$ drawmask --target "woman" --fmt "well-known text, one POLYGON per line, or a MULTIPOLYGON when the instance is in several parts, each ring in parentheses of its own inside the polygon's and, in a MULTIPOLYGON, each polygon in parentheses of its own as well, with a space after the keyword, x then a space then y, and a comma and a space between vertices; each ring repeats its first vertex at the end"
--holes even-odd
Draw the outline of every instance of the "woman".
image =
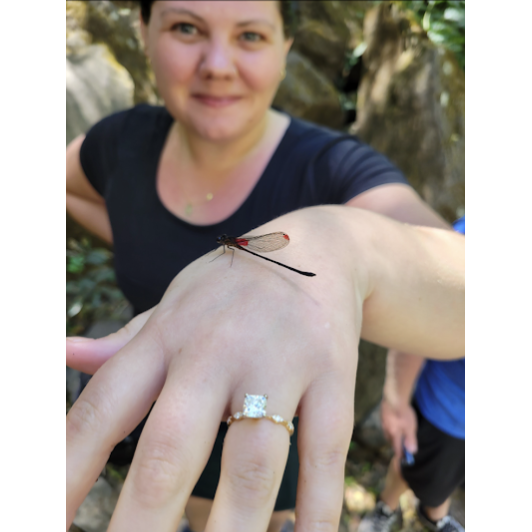
MULTIPOLYGON (((240 235, 283 214, 305 206, 337 203, 372 210, 404 222, 447 228, 447 224, 423 202, 408 185, 402 174, 383 157, 356 141, 296 119, 269 108, 284 73, 286 57, 292 43, 290 2, 221 2, 167 1, 142 3, 141 31, 165 108, 142 106, 105 118, 86 135, 75 139, 67 149, 67 208, 70 214, 88 229, 113 245, 118 283, 138 315, 157 304, 173 278, 184 267, 213 248, 219 234, 240 235)), ((191 527, 195 532, 204 530, 219 476, 221 448, 226 427, 222 427, 213 454, 186 508, 191 527)), ((289 461, 269 530, 279 530, 287 515, 286 510, 295 508, 297 465, 296 445, 291 446, 289 461)), ((95 343, 93 348, 96 353, 104 345, 95 343)))

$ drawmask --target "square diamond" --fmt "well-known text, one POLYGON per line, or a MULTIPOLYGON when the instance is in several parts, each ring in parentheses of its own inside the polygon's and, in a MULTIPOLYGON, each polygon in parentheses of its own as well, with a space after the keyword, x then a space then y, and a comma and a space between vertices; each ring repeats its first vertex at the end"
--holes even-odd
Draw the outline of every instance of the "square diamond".
POLYGON ((244 416, 252 418, 260 418, 265 416, 266 412, 267 396, 257 395, 250 395, 246 394, 244 402, 244 410, 243 412, 244 416))

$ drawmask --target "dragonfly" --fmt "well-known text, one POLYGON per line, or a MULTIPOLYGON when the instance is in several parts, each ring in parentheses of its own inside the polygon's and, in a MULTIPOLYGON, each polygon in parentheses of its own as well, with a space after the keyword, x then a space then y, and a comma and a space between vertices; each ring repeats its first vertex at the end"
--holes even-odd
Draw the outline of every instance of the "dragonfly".
POLYGON ((287 246, 290 241, 289 236, 283 232, 276 232, 258 236, 238 237, 234 237, 223 234, 217 238, 217 243, 224 246, 223 253, 226 247, 232 250, 234 255, 234 249, 238 249, 246 252, 305 276, 311 277, 317 275, 310 272, 305 272, 289 266, 280 262, 273 260, 258 254, 279 250, 287 246))

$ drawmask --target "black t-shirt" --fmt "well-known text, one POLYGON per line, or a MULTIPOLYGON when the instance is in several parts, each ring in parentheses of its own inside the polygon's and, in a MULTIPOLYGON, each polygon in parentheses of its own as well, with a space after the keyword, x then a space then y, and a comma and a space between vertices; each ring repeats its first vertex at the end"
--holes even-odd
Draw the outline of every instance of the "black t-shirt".
POLYGON ((173 119, 166 109, 142 104, 103 119, 89 130, 81 147, 80 158, 82 169, 92 185, 105 199, 113 235, 117 281, 125 296, 133 305, 136 313, 145 311, 158 303, 173 278, 191 262, 216 247, 216 238, 222 234, 239 236, 279 216, 303 207, 324 204, 342 204, 368 189, 388 183, 408 184, 401 172, 384 157, 357 139, 292 117, 289 126, 258 182, 248 197, 234 213, 222 222, 206 226, 192 225, 170 213, 161 202, 156 190, 156 174, 161 153, 173 119))

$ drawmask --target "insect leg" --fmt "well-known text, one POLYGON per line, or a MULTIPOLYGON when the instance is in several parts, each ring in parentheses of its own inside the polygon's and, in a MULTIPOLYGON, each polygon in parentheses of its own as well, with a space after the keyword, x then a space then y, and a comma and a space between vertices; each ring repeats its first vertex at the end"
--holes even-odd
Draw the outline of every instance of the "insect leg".
MULTIPOLYGON (((224 253, 225 255, 225 245, 223 245, 223 252, 210 261, 211 262, 212 262, 223 255, 224 253)), ((217 250, 213 250, 211 251, 215 251, 217 250)))

